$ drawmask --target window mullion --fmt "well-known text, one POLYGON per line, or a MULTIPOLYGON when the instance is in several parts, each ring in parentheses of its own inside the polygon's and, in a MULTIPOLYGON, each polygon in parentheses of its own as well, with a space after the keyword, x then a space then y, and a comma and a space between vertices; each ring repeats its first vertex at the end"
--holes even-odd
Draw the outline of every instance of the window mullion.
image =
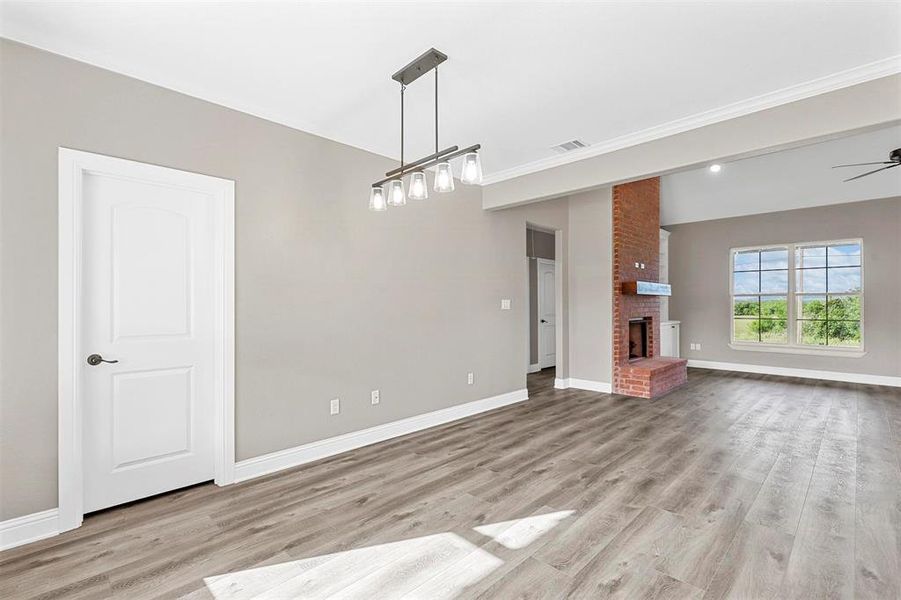
POLYGON ((757 328, 758 342, 762 342, 762 296, 759 294, 762 294, 762 272, 761 257, 758 252, 758 297, 757 295, 758 303, 757 328))
POLYGON ((796 303, 795 298, 795 265, 796 257, 794 244, 788 244, 788 280, 787 301, 788 305, 787 310, 788 324, 787 322, 788 332, 788 341, 791 346, 798 343, 796 339, 795 308, 796 303))
POLYGON ((828 256, 829 254, 828 245, 826 245, 824 262, 825 266, 825 313, 824 317, 825 321, 825 328, 824 332, 825 338, 825 347, 829 346, 829 291, 829 263, 828 256))

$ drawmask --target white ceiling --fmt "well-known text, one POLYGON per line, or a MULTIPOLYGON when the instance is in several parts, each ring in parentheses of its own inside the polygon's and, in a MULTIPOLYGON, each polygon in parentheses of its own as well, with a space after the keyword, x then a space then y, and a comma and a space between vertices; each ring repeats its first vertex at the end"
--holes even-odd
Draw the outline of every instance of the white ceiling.
POLYGON ((833 165, 854 163, 886 161, 892 149, 901 147, 901 124, 877 130, 796 148, 735 161, 721 163, 722 169, 717 173, 710 172, 707 166, 661 177, 661 225, 667 225, 890 197, 901 197, 901 167, 897 167, 856 180, 847 182, 842 181, 880 166, 832 169, 833 165))
MULTIPOLYGON (((598 146, 630 135, 848 71, 834 81, 851 83, 899 69, 901 49, 901 4, 894 2, 744 2, 596 3, 518 2, 222 3, 200 2, 1 2, 0 35, 78 59, 332 139, 395 158, 398 154, 398 88, 389 75, 432 45, 451 56, 441 68, 441 145, 482 143, 484 171, 495 178, 519 172, 526 165, 555 156, 549 147, 575 137, 598 146)), ((407 89, 407 158, 432 151, 432 81, 422 79, 407 89)))

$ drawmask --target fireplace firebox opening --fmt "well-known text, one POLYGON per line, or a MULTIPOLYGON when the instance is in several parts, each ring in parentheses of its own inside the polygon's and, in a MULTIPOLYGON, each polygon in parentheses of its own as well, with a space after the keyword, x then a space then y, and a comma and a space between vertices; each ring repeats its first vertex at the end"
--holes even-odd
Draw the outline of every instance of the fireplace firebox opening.
POLYGON ((629 320, 629 361, 633 361, 649 357, 648 329, 651 325, 651 317, 644 317, 629 320))

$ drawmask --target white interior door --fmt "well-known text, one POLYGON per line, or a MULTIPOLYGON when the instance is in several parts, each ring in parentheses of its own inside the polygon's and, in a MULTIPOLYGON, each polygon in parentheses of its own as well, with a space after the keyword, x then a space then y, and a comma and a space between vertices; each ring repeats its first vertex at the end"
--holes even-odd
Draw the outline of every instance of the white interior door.
POLYGON ((540 369, 555 366, 556 362, 556 300, 555 267, 554 261, 539 259, 537 267, 538 275, 539 360, 540 369))
POLYGON ((84 513, 212 479, 215 471, 215 317, 214 274, 216 270, 214 196, 187 186, 175 185, 164 176, 158 181, 85 171, 82 181, 81 287, 84 296, 78 318, 80 362, 80 395, 83 409, 84 513), (100 355, 105 362, 89 364, 90 355, 100 355))

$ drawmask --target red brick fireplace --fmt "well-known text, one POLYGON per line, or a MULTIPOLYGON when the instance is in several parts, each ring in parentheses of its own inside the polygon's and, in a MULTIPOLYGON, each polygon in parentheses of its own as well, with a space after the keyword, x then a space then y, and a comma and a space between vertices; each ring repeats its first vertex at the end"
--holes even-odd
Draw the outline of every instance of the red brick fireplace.
POLYGON ((613 340, 613 391, 620 394, 648 398, 660 396, 687 382, 687 361, 683 359, 660 357, 660 296, 624 292, 624 282, 627 289, 637 291, 635 282, 657 282, 659 278, 659 177, 631 183, 613 186, 613 307, 614 317, 613 340))

